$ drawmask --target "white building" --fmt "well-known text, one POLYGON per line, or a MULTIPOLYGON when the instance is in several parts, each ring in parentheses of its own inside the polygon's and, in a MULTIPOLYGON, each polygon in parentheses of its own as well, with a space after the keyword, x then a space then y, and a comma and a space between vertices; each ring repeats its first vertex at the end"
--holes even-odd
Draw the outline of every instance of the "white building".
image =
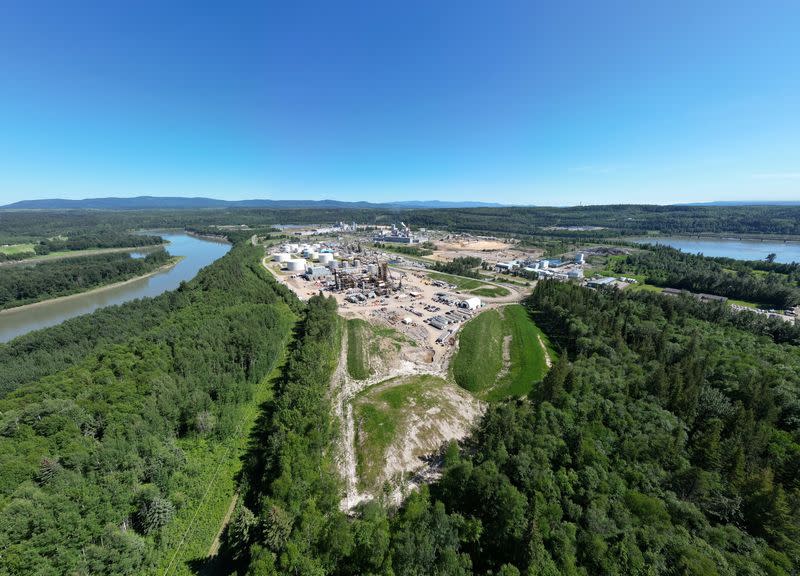
POLYGON ((468 309, 469 310, 474 310, 481 307, 482 305, 480 298, 476 297, 472 297, 459 303, 459 307, 468 309))

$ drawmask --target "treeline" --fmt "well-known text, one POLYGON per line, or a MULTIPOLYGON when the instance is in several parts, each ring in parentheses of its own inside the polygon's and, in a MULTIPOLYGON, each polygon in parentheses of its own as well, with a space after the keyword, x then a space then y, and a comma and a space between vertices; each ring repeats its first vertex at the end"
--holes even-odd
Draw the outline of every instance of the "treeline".
POLYGON ((373 246, 382 249, 387 249, 393 252, 412 256, 421 257, 428 256, 432 254, 435 247, 432 242, 427 242, 423 243, 418 246, 413 246, 391 243, 390 244, 378 242, 374 242, 373 246))
POLYGON ((756 303, 773 308, 787 309, 800 304, 800 288, 796 279, 797 270, 792 265, 770 264, 766 262, 756 265, 746 262, 729 259, 715 259, 683 252, 667 246, 654 245, 643 251, 632 254, 612 264, 612 271, 644 275, 648 283, 658 286, 678 288, 696 292, 713 294, 756 303), (791 271, 791 276, 778 272, 779 268, 791 271), (766 272, 759 275, 756 270, 766 272))
POLYGON ((459 209, 311 208, 277 209, 271 208, 234 208, 195 210, 56 211, 0 211, 0 243, 30 241, 89 230, 123 230, 196 227, 203 228, 221 225, 231 225, 256 227, 290 223, 307 224, 326 222, 349 221, 372 225, 389 225, 401 220, 416 228, 421 227, 486 234, 514 236, 545 236, 555 240, 563 239, 599 240, 621 236, 645 235, 655 230, 663 234, 763 234, 800 236, 800 206, 675 206, 609 205, 560 208, 544 207, 472 208, 459 209), (569 227, 595 228, 569 231, 569 227))
MULTIPOLYGON (((196 459, 212 455, 235 434, 242 407, 250 401, 255 386, 272 368, 284 348, 300 304, 259 266, 263 251, 246 243, 235 246, 226 256, 201 271, 197 278, 165 297, 118 307, 100 321, 101 330, 111 331, 116 324, 128 337, 116 344, 90 339, 73 352, 78 361, 72 366, 67 358, 60 358, 47 378, 24 382, 0 401, 0 572, 12 574, 145 574, 175 550, 183 534, 169 530, 174 517, 190 517, 207 487, 196 483, 192 470, 204 464, 196 459), (145 322, 138 319, 140 313, 153 313, 145 322), (81 350, 92 349, 80 359, 81 350)), ((74 327, 91 330, 93 322, 81 322, 74 327)), ((10 348, 21 354, 18 340, 10 348)), ((48 345, 57 346, 57 338, 51 338, 48 345)), ((17 356, 5 356, 13 364, 17 356)))
POLYGON ((161 244, 165 241, 159 236, 122 233, 114 231, 105 230, 92 233, 83 233, 65 238, 59 237, 44 239, 34 245, 34 251, 38 256, 60 251, 75 251, 96 248, 109 248, 142 247, 161 244))
MULTIPOLYGON (((737 270, 755 270, 786 275, 793 282, 800 283, 800 263, 794 262, 788 263, 776 262, 770 259, 760 260, 740 260, 724 257, 710 257, 711 260, 721 264, 727 268, 737 270)), ((766 257, 768 258, 776 256, 773 254, 766 257)))
POLYGON ((323 573, 331 568, 343 554, 342 537, 348 534, 347 518, 338 509, 341 493, 340 481, 334 462, 337 430, 330 401, 330 381, 338 361, 341 329, 334 298, 315 296, 310 299, 291 354, 275 392, 275 399, 267 408, 257 429, 242 480, 244 503, 237 508, 226 534, 226 546, 231 557, 253 573, 323 573))
POLYGON ((437 262, 431 266, 432 270, 449 274, 464 276, 475 278, 480 278, 481 274, 475 269, 481 266, 483 262, 481 258, 469 256, 459 257, 447 262, 437 262))
POLYGON ((148 253, 145 257, 136 258, 127 253, 102 254, 40 263, 28 266, 17 266, 5 269, 0 276, 0 309, 9 308, 84 291, 97 287, 125 280, 151 272, 170 261, 170 255, 162 248, 148 253))

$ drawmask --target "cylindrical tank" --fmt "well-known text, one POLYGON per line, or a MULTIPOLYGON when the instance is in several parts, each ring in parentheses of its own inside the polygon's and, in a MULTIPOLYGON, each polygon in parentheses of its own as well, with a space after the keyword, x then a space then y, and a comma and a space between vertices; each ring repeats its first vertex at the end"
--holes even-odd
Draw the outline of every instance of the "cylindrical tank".
POLYGON ((321 252, 319 255, 319 262, 324 265, 328 264, 334 260, 333 254, 326 252, 321 252))
POLYGON ((373 275, 377 275, 378 273, 379 267, 375 264, 369 264, 367 270, 369 274, 373 275))
POLYGON ((361 263, 362 262, 358 259, 354 259, 353 262, 353 266, 357 268, 358 267, 360 267, 361 263))
POLYGON ((288 271, 293 272, 304 272, 306 267, 306 263, 305 259, 295 259, 287 261, 287 267, 288 271))
POLYGON ((290 256, 288 253, 282 252, 273 255, 273 261, 280 262, 286 262, 290 260, 290 256))
POLYGON ((314 261, 318 261, 319 259, 319 254, 318 252, 312 251, 309 255, 311 260, 314 261))

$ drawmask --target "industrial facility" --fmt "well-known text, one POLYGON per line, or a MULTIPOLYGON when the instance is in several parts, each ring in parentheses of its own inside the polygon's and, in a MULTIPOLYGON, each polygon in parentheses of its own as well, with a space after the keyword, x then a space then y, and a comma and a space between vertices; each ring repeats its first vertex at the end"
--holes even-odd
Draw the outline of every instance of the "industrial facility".
POLYGON ((376 242, 400 243, 407 244, 417 244, 427 241, 427 238, 414 235, 406 224, 400 221, 399 227, 393 224, 390 231, 383 230, 372 238, 376 242))

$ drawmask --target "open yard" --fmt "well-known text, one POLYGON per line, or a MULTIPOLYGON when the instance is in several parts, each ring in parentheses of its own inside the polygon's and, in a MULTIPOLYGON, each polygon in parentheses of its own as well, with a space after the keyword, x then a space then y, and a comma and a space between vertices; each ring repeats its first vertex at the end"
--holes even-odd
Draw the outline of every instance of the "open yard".
POLYGON ((520 396, 528 393, 536 383, 542 380, 554 355, 546 337, 529 317, 525 308, 519 304, 484 312, 466 324, 460 335, 458 351, 452 362, 452 375, 458 385, 486 400, 495 401, 511 396, 520 396))

